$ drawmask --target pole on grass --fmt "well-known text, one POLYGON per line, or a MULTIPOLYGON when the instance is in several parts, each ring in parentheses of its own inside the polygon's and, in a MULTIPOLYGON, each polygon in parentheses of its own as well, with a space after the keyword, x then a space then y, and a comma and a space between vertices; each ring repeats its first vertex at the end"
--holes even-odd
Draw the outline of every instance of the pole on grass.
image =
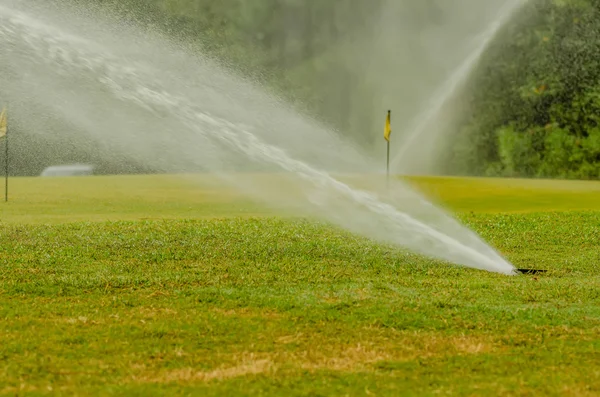
POLYGON ((390 151, 390 146, 391 124, 391 110, 388 110, 387 116, 384 129, 384 139, 386 140, 387 148, 386 172, 386 186, 390 187, 389 186, 389 173, 390 151))
POLYGON ((5 165, 4 169, 5 177, 5 202, 9 201, 8 200, 8 186, 9 164, 9 148, 8 135, 9 137, 8 130, 8 124, 7 107, 5 106, 0 114, 0 139, 3 138, 5 147, 5 165))

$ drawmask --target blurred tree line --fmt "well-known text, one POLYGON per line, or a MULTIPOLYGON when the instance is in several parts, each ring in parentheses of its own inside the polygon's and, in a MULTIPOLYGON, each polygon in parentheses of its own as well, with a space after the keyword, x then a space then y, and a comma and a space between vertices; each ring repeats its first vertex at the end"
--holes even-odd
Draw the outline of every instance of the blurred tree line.
MULTIPOLYGON (((67 0, 96 7, 97 12, 108 12, 121 21, 159 29, 283 96, 301 109, 353 139, 368 150, 382 144, 382 123, 387 106, 392 103, 396 113, 394 125, 395 131, 403 129, 402 121, 411 118, 440 82, 439 77, 450 73, 443 67, 452 56, 466 55, 453 50, 445 39, 449 32, 462 29, 462 40, 480 32, 481 27, 466 19, 472 9, 473 15, 484 14, 489 5, 479 0, 462 0, 463 6, 449 5, 441 0, 67 0), (451 30, 434 29, 449 21, 454 24, 451 30), (464 20, 452 18, 451 13, 460 14, 464 20), (430 46, 422 45, 428 33, 430 46)), ((451 139, 443 160, 444 172, 496 176, 595 178, 600 177, 600 128, 598 124, 600 105, 600 2, 593 0, 531 0, 504 29, 486 52, 472 77, 453 102, 452 111, 459 112, 458 122, 447 126, 451 139)), ((117 173, 123 164, 109 164, 99 169, 117 173)), ((74 150, 72 158, 83 161, 95 159, 74 150)), ((149 170, 127 166, 128 171, 145 172, 149 170)))
POLYGON ((594 0, 545 0, 530 2, 513 23, 506 27, 482 60, 464 98, 466 106, 451 156, 452 169, 458 173, 500 176, 596 179, 600 176, 600 2, 594 0))
MULTIPOLYGON (((502 32, 486 53, 459 102, 465 104, 446 160, 452 173, 500 176, 583 178, 600 178, 600 2, 592 0, 532 0, 502 32)), ((254 79, 271 87, 312 114, 352 137, 362 145, 373 145, 372 128, 380 124, 376 105, 380 89, 365 78, 367 71, 356 66, 359 60, 349 58, 343 48, 361 45, 361 38, 372 39, 386 9, 386 0, 355 1, 350 0, 101 0, 105 5, 115 8, 121 17, 153 24, 183 40, 192 41, 204 51, 254 79)), ((422 31, 444 19, 443 9, 436 0, 404 2, 404 8, 394 16, 395 24, 407 26, 406 31, 422 31)), ((384 56, 372 62, 387 62, 384 56)), ((418 59, 416 46, 411 49, 418 59)))

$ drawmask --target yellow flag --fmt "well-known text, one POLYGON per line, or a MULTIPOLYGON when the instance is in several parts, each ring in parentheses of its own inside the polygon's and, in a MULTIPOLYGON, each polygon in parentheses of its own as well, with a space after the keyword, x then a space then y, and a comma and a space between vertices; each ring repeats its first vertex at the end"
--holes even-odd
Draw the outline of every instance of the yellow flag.
POLYGON ((391 111, 388 110, 388 112, 385 124, 384 133, 384 139, 389 142, 390 141, 391 129, 391 111))
POLYGON ((7 121, 6 108, 4 108, 0 114, 0 138, 6 136, 7 132, 7 121))

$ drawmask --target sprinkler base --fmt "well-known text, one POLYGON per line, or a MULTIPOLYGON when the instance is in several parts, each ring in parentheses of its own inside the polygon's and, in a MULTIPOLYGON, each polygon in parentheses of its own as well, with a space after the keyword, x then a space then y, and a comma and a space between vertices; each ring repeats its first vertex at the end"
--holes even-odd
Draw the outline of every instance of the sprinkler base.
POLYGON ((547 270, 537 269, 516 269, 517 273, 524 274, 536 274, 543 273, 547 272, 547 270))

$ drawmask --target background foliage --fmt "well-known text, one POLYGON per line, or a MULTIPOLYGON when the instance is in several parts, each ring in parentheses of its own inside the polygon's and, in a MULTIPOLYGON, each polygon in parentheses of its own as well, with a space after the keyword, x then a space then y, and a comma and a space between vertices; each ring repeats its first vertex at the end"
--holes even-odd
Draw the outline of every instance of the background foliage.
MULTIPOLYGON (((443 68, 464 54, 446 49, 445 32, 458 30, 463 24, 478 32, 473 21, 467 23, 468 7, 449 7, 442 1, 342 0, 68 0, 97 7, 96 12, 111 12, 120 20, 153 27, 188 43, 247 77, 263 84, 370 150, 383 144, 379 131, 383 113, 391 102, 397 110, 396 131, 401 130, 435 88, 450 71, 443 68), (452 30, 434 30, 445 23, 453 23, 452 30), (424 38, 429 34, 432 41, 425 46, 424 38), (463 14, 458 20, 451 12, 463 14)), ((459 122, 448 126, 451 139, 442 162, 444 172, 481 175, 576 178, 598 178, 600 174, 600 130, 598 126, 598 111, 600 107, 599 52, 600 3, 590 0, 531 0, 522 12, 506 27, 488 49, 467 86, 452 105, 452 111, 460 113, 459 122)), ((43 147, 37 153, 26 139, 15 143, 15 169, 22 173, 37 173, 47 163, 70 160, 102 162, 90 153, 80 153, 74 147, 62 153, 43 153, 43 147)), ((124 160, 118 164, 105 164, 99 169, 109 172, 145 172, 124 160)), ((486 10, 482 2, 472 2, 471 6, 486 10)), ((463 30, 462 37, 472 37, 471 31, 463 30)))
POLYGON ((468 95, 467 117, 463 120, 454 149, 453 164, 455 170, 465 173, 512 176, 575 178, 587 179, 600 177, 600 130, 598 126, 600 106, 600 43, 599 39, 600 17, 600 3, 586 0, 556 0, 532 2, 518 20, 506 28, 496 43, 486 54, 475 77, 471 80, 468 95))

